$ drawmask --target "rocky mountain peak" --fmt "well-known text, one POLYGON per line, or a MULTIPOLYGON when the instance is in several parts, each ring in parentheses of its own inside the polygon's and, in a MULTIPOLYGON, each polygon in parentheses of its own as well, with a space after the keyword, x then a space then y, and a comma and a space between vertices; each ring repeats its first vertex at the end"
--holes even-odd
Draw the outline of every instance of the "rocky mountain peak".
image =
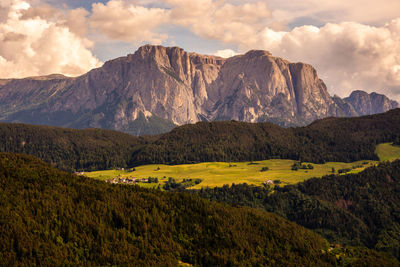
POLYGON ((202 55, 195 53, 191 53, 187 52, 181 48, 177 47, 166 47, 158 45, 144 45, 135 52, 134 56, 138 56, 144 59, 154 59, 157 63, 161 65, 165 65, 167 60, 174 63, 184 63, 189 60, 194 64, 207 64, 222 65, 225 63, 225 59, 217 56, 202 55))
POLYGON ((251 50, 247 52, 243 55, 246 57, 251 58, 257 57, 256 58, 267 56, 268 57, 272 57, 272 54, 270 52, 263 50, 251 50))
POLYGON ((117 129, 137 134, 167 131, 173 126, 205 120, 236 120, 253 122, 270 121, 286 126, 305 125, 316 119, 332 116, 349 116, 382 112, 397 106, 385 97, 378 94, 367 95, 356 92, 347 99, 331 98, 323 81, 318 78, 317 71, 310 65, 302 63, 295 63, 273 56, 268 51, 254 50, 226 59, 220 57, 187 52, 178 47, 169 47, 150 45, 141 46, 134 54, 108 61, 101 67, 75 78, 54 76, 19 79, 0 80, 0 120, 53 125, 80 128, 93 127, 117 129))
POLYGON ((387 111, 399 107, 399 104, 395 101, 391 100, 384 95, 380 94, 374 92, 369 94, 366 92, 359 90, 351 92, 350 96, 344 99, 346 101, 352 105, 358 114, 363 115, 367 115, 386 112, 387 111))

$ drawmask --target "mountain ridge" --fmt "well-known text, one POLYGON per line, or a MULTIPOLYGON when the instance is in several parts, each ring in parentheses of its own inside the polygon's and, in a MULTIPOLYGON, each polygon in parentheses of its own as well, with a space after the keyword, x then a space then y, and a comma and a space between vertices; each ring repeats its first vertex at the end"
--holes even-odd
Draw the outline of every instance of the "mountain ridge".
POLYGON ((291 63, 287 60, 272 56, 269 52, 260 50, 251 50, 243 55, 238 55, 227 59, 187 52, 180 48, 146 45, 141 47, 133 54, 108 61, 101 67, 92 70, 82 76, 71 78, 60 75, 4 80, 0 83, 0 110, 0 121, 40 124, 78 128, 89 128, 93 127, 120 130, 137 135, 142 134, 166 132, 176 126, 200 121, 233 120, 252 122, 270 121, 285 126, 300 126, 308 124, 317 119, 332 116, 344 117, 372 114, 389 110, 399 106, 385 97, 373 97, 375 101, 373 107, 361 108, 364 103, 372 103, 369 99, 361 101, 356 99, 365 96, 360 94, 344 99, 340 99, 330 96, 324 83, 311 65, 302 63, 291 63))

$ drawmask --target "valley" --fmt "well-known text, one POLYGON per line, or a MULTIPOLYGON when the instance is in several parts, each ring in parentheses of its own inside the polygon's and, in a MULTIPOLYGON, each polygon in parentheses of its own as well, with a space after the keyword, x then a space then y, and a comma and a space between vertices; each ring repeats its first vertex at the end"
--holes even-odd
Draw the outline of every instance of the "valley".
MULTIPOLYGON (((139 185, 152 188, 157 188, 159 184, 161 187, 171 178, 179 182, 185 179, 201 179, 202 182, 189 188, 191 189, 199 189, 203 187, 214 187, 219 186, 244 183, 257 185, 268 184, 276 184, 281 185, 294 184, 315 177, 321 177, 325 175, 343 173, 357 173, 368 167, 378 164, 380 161, 363 160, 349 163, 341 162, 327 162, 323 164, 317 164, 306 162, 301 163, 307 166, 311 163, 312 169, 306 168, 302 169, 292 170, 292 166, 299 161, 284 159, 271 159, 271 160, 244 162, 208 162, 193 164, 170 165, 158 164, 154 164, 138 166, 133 169, 121 170, 109 170, 89 172, 83 173, 87 177, 105 181, 115 178, 128 178, 141 179, 151 177, 157 178, 160 183, 148 183, 138 182, 139 185), (262 171, 265 166, 269 170, 262 171)), ((377 146, 376 153, 381 161, 400 159, 400 146, 395 146, 390 143, 385 143, 377 146)))
POLYGON ((400 267, 400 1, 335 1, 211 0, 204 1, 112 0, 83 1, 79 0, 2 0, 0 4, 0 266, 113 266, 248 267, 252 266, 323 267, 400 267))
MULTIPOLYGON (((21 265, 30 265, 45 262, 52 266, 67 265, 119 265, 142 266, 177 266, 184 263, 202 266, 242 265, 255 266, 259 265, 334 266, 362 265, 373 266, 395 266, 399 263, 392 255, 362 247, 348 245, 340 246, 330 243, 318 233, 311 231, 276 214, 246 207, 234 206, 205 200, 206 196, 178 192, 174 193, 151 190, 137 186, 116 186, 61 171, 32 156, 9 153, 0 153, 0 217, 1 221, 0 234, 0 257, 4 265, 13 265, 16 261, 21 265)), ((233 191, 229 196, 242 200, 233 191)), ((344 216, 341 222, 350 218, 344 216)))
POLYGON ((351 118, 327 118, 316 121, 305 127, 285 128, 269 123, 250 123, 233 121, 203 122, 181 126, 165 134, 138 137, 115 131, 96 129, 75 130, 66 128, 8 123, 0 123, 0 219, 4 227, 0 228, 0 257, 7 263, 29 264, 33 261, 40 263, 82 265, 132 264, 142 266, 148 264, 155 266, 165 263, 175 266, 180 262, 203 266, 230 265, 287 265, 350 266, 354 265, 381 266, 396 266, 400 257, 399 222, 399 193, 400 160, 389 162, 400 156, 400 108, 382 114, 351 118), (276 186, 259 186, 265 183, 276 186))

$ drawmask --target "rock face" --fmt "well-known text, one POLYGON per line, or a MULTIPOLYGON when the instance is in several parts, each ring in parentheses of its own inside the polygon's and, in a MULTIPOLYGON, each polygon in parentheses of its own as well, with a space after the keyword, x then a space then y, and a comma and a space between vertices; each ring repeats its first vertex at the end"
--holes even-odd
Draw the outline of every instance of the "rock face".
POLYGON ((69 78, 59 75, 21 79, 0 80, 0 120, 80 128, 95 127, 121 130, 135 134, 153 134, 167 131, 175 126, 205 120, 237 120, 253 122, 262 121, 272 121, 284 126, 305 125, 317 119, 329 116, 350 116, 381 112, 396 106, 386 98, 371 95, 368 101, 352 95, 346 100, 332 98, 328 93, 325 84, 318 77, 315 69, 311 65, 300 63, 291 63, 283 59, 274 57, 266 51, 253 51, 227 59, 187 52, 177 47, 168 48, 160 46, 147 45, 140 48, 133 54, 106 62, 101 68, 94 69, 84 75, 74 78, 69 78), (364 108, 364 103, 371 103, 369 107, 364 108))
POLYGON ((399 106, 397 102, 389 99, 385 95, 374 93, 369 94, 363 91, 356 90, 352 92, 350 96, 344 99, 347 102, 351 104, 359 115, 368 115, 373 114, 382 113, 395 108, 399 106))
POLYGON ((244 55, 234 57, 226 60, 220 71, 218 78, 211 85, 208 91, 209 100, 204 107, 203 112, 208 113, 210 119, 230 119, 253 122, 264 120, 281 120, 283 124, 298 124, 303 120, 305 124, 319 118, 329 116, 336 107, 328 93, 324 84, 318 77, 315 70, 312 66, 301 63, 294 64, 282 59, 274 57, 266 51, 250 51, 244 55))

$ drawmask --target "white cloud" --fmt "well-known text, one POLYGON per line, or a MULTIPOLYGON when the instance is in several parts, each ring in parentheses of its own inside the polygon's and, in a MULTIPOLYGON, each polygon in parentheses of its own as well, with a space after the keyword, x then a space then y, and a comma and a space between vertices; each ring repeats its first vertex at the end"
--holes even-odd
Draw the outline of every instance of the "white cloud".
MULTIPOLYGON (((211 0, 170 0, 156 1, 160 7, 151 7, 155 5, 154 1, 142 1, 112 0, 104 4, 100 3, 94 4, 92 8, 93 12, 90 18, 90 26, 102 34, 106 35, 109 39, 118 41, 131 42, 136 44, 146 42, 159 44, 167 40, 169 36, 158 32, 163 25, 186 27, 198 36, 214 40, 220 40, 227 43, 234 42, 241 40, 246 43, 252 40, 256 43, 255 35, 264 28, 266 23, 271 23, 271 12, 267 7, 264 1, 245 3, 234 5, 228 1, 222 0, 215 1, 211 0)), ((273 24, 277 27, 281 27, 278 22, 273 24)))
MULTIPOLYGON (((380 91, 398 99, 400 95, 400 74, 398 66, 400 65, 400 18, 380 27, 374 27, 353 22, 348 22, 337 24, 327 24, 320 28, 312 26, 304 26, 296 28, 288 32, 277 32, 267 29, 259 36, 259 47, 271 51, 274 55, 286 58, 292 61, 300 61, 310 63, 316 67, 320 75, 327 84, 331 92, 343 96, 348 95, 352 90, 359 89, 369 91, 380 91)), ((242 46, 242 49, 252 48, 252 46, 246 47, 242 46)))
POLYGON ((81 37, 85 37, 88 33, 88 24, 87 17, 89 14, 89 12, 83 8, 79 8, 68 11, 64 24, 71 32, 81 37))
POLYGON ((51 20, 51 7, 32 8, 28 2, 20 0, 12 0, 0 3, 0 11, 5 16, 0 22, 0 78, 11 78, 61 73, 68 75, 79 75, 101 64, 89 49, 92 44, 88 39, 82 38, 75 34, 66 25, 64 25, 51 20))
POLYGON ((215 56, 218 56, 223 58, 227 58, 232 57, 238 54, 233 50, 231 49, 225 49, 223 50, 218 50, 215 54, 215 56))
POLYGON ((205 38, 222 41, 228 43, 250 43, 256 41, 254 37, 260 30, 264 28, 266 23, 268 23, 271 17, 271 12, 263 1, 234 5, 226 1, 199 0, 195 1, 169 0, 165 0, 171 7, 171 23, 189 28, 193 32, 198 35, 205 38))
POLYGON ((90 19, 90 24, 92 28, 105 35, 112 40, 116 40, 135 43, 148 42, 159 44, 166 40, 168 36, 164 34, 157 33, 157 28, 166 23, 168 23, 170 11, 159 8, 148 8, 140 5, 130 4, 120 0, 111 0, 105 5, 101 3, 93 4, 93 13, 90 19))
MULTIPOLYGON (((400 0, 353 0, 309 0, 299 1, 283 0, 249 1, 228 0, 111 0, 106 3, 93 3, 91 14, 86 9, 62 10, 54 8, 55 2, 60 7, 69 1, 37 0, 2 0, 0 6, 0 77, 18 77, 59 72, 70 74, 79 74, 99 64, 90 50, 92 44, 88 37, 96 38, 97 44, 111 49, 117 42, 139 44, 146 42, 156 44, 165 43, 188 44, 187 40, 182 41, 166 34, 165 29, 175 28, 178 32, 181 27, 189 30, 200 38, 217 41, 225 47, 229 45, 240 53, 252 49, 264 49, 289 60, 309 63, 315 66, 321 78, 326 82, 331 93, 344 96, 356 89, 383 92, 400 100, 400 19, 398 13, 400 9, 400 0), (291 30, 287 25, 301 25, 291 30), (42 4, 46 2, 53 6, 42 4)), ((216 51, 216 55, 227 57, 235 55, 235 51, 230 49, 216 51)))
MULTIPOLYGON (((371 0, 362 0, 349 1, 345 0, 329 1, 305 0, 306 1, 272 0, 268 2, 272 8, 267 7, 265 1, 243 3, 242 1, 235 5, 228 1, 200 0, 196 1, 184 0, 163 0, 169 5, 171 13, 169 23, 185 27, 202 38, 214 40, 237 47, 241 53, 251 49, 263 49, 271 51, 275 55, 294 61, 300 61, 309 63, 316 67, 321 77, 326 82, 331 93, 346 96, 353 90, 358 89, 383 92, 400 100, 400 19, 396 19, 384 25, 384 20, 391 17, 396 18, 400 9, 400 0, 383 0, 379 3, 371 0), (317 21, 324 26, 320 27, 309 25, 297 27, 291 30, 279 31, 286 28, 281 22, 293 23, 303 20, 317 21), (357 21, 383 24, 379 26, 371 26, 357 22, 341 22, 352 18, 357 21)), ((227 57, 233 54, 233 50, 221 50, 216 54, 227 57)))

